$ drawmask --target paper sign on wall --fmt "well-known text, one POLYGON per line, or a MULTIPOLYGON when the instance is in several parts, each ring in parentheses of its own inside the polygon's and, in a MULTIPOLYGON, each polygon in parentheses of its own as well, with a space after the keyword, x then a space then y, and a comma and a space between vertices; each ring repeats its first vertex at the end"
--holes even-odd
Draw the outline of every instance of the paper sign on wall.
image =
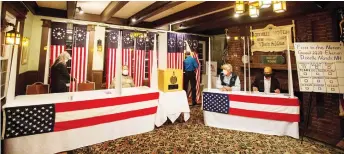
MULTIPOLYGON (((212 61, 211 64, 211 75, 213 76, 217 76, 217 62, 216 61, 212 61)), ((206 64, 205 68, 206 66, 206 73, 207 75, 209 71, 208 67, 209 65, 209 61, 207 61, 206 64)))
POLYGON ((306 43, 295 43, 295 53, 298 72, 300 91, 310 92, 333 93, 344 93, 344 48, 343 43, 337 42, 308 42, 306 43))
POLYGON ((257 29, 251 30, 252 42, 251 51, 253 52, 257 51, 268 52, 281 52, 287 50, 288 41, 290 42, 289 43, 290 50, 294 50, 294 47, 292 41, 292 27, 293 29, 294 25, 279 26, 275 26, 271 24, 270 24, 265 27, 265 28, 261 29, 257 29), (287 34, 288 36, 288 40, 287 39, 287 34))

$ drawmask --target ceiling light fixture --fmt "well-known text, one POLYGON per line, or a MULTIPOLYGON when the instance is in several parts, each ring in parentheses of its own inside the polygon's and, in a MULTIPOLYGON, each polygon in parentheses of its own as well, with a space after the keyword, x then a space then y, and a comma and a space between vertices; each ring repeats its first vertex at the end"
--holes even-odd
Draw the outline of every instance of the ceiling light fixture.
POLYGON ((82 7, 78 7, 76 8, 79 14, 83 14, 85 12, 80 8, 82 7))
POLYGON ((259 16, 259 9, 255 6, 250 5, 249 8, 249 13, 250 17, 255 18, 259 16))
POLYGON ((244 1, 242 0, 236 0, 235 11, 236 14, 241 14, 245 12, 245 8, 244 1))
POLYGON ((259 1, 260 4, 258 5, 262 6, 259 8, 267 8, 271 6, 271 0, 262 0, 264 1, 259 1))
POLYGON ((131 20, 132 23, 135 23, 136 21, 135 17, 134 19, 133 17, 131 20))
POLYGON ((235 13, 234 16, 236 18, 240 17, 239 16, 239 14, 235 13))
POLYGON ((273 11, 277 13, 281 13, 286 11, 287 7, 286 9, 286 1, 274 1, 273 4, 273 11))

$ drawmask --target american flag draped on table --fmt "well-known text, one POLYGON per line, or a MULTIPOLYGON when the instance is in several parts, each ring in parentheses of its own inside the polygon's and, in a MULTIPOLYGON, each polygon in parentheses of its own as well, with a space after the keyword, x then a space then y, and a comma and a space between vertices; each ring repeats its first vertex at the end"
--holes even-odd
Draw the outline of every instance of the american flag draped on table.
POLYGON ((253 96, 233 94, 203 92, 203 108, 205 111, 221 113, 238 116, 271 120, 283 121, 292 122, 299 122, 300 117, 299 116, 299 103, 297 98, 293 99, 285 98, 271 97, 253 96))
POLYGON ((66 32, 67 24, 65 23, 56 22, 52 22, 51 25, 51 37, 50 54, 50 62, 49 66, 52 66, 55 61, 61 52, 65 51, 66 41, 66 32))
POLYGON ((106 31, 106 42, 107 46, 106 65, 106 87, 109 88, 112 81, 115 75, 115 69, 116 52, 118 49, 118 35, 119 31, 118 29, 114 29, 108 28, 106 31))
POLYGON ((157 104, 154 102, 159 98, 159 93, 155 92, 153 93, 141 94, 130 96, 126 96, 111 98, 100 99, 79 101, 58 103, 54 104, 36 105, 16 107, 10 107, 4 108, 4 112, 5 120, 3 121, 5 125, 5 129, 2 134, 5 139, 16 137, 39 134, 53 132, 66 131, 81 128, 89 127, 128 119, 138 117, 155 114, 157 109, 157 104))
POLYGON ((184 51, 184 36, 183 34, 169 33, 168 34, 168 38, 167 43, 168 47, 167 54, 167 68, 178 69, 183 69, 184 51))
MULTIPOLYGON (((196 102, 199 102, 200 100, 201 94, 200 90, 201 76, 201 64, 198 57, 197 50, 199 42, 199 38, 197 36, 191 35, 185 35, 185 40, 186 38, 187 43, 192 51, 191 56, 196 60, 198 64, 198 68, 195 70, 196 78, 196 102)), ((190 98, 192 97, 191 88, 188 92, 188 97, 190 98)))
MULTIPOLYGON (((138 86, 142 86, 143 84, 145 70, 145 66, 146 48, 146 41, 144 37, 142 36, 140 36, 136 38, 136 44, 134 54, 134 73, 133 77, 134 83, 136 87, 138 86)), ((142 34, 145 32, 141 32, 142 34)), ((147 43, 149 43, 148 41, 147 43)))
POLYGON ((74 91, 73 92, 77 90, 76 88, 78 84, 78 83, 82 83, 86 82, 87 72, 87 67, 86 69, 87 63, 87 53, 86 49, 87 27, 86 25, 80 25, 74 24, 73 27, 73 47, 72 51, 71 70, 71 77, 77 79, 77 81, 71 81, 70 87, 70 91, 74 91))
POLYGON ((130 34, 132 31, 127 30, 123 30, 122 37, 122 66, 128 66, 129 72, 129 76, 131 76, 133 75, 132 66, 132 51, 134 47, 134 42, 133 38, 131 38, 130 34))

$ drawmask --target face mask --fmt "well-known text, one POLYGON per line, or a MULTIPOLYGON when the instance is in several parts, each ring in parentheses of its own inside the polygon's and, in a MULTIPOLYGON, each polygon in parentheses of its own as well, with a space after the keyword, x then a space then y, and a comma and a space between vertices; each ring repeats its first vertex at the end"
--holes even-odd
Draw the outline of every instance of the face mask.
POLYGON ((226 75, 228 74, 228 71, 227 70, 223 70, 223 74, 226 75))
POLYGON ((265 76, 266 78, 271 77, 271 74, 265 74, 265 76))
POLYGON ((122 74, 124 75, 128 75, 128 70, 123 70, 122 74))

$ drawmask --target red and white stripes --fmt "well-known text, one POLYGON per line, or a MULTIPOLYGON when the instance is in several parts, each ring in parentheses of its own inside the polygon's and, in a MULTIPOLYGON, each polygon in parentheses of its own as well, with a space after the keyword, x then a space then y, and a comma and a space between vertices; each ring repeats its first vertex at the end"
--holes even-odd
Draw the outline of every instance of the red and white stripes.
POLYGON ((134 54, 134 78, 133 76, 134 83, 136 87, 138 86, 142 86, 143 84, 145 69, 145 50, 136 50, 134 54))
POLYGON ((51 45, 50 56, 50 65, 48 66, 52 66, 59 55, 64 51, 65 51, 65 45, 51 45))
POLYGON ((129 77, 130 76, 132 76, 132 53, 131 49, 123 49, 122 54, 122 66, 128 66, 129 77))
POLYGON ((71 63, 72 61, 71 68, 71 77, 77 79, 77 81, 71 81, 70 87, 70 91, 73 92, 77 90, 76 87, 79 84, 77 83, 82 83, 86 82, 86 77, 87 69, 86 71, 87 59, 86 51, 85 47, 74 47, 72 51, 72 58, 71 63))
POLYGON ((116 48, 108 48, 106 64, 106 87, 109 88, 115 75, 116 57, 116 48))
POLYGON ((182 57, 184 57, 184 53, 182 52, 170 52, 172 53, 168 53, 167 62, 168 62, 167 67, 167 68, 178 69, 183 69, 183 62, 184 58, 182 57))
MULTIPOLYGON (((195 70, 196 78, 196 102, 199 102, 200 98, 200 74, 201 66, 198 58, 198 54, 193 52, 192 52, 191 56, 196 60, 198 64, 198 68, 195 70)), ((192 97, 191 89, 188 93, 188 97, 192 97)))

